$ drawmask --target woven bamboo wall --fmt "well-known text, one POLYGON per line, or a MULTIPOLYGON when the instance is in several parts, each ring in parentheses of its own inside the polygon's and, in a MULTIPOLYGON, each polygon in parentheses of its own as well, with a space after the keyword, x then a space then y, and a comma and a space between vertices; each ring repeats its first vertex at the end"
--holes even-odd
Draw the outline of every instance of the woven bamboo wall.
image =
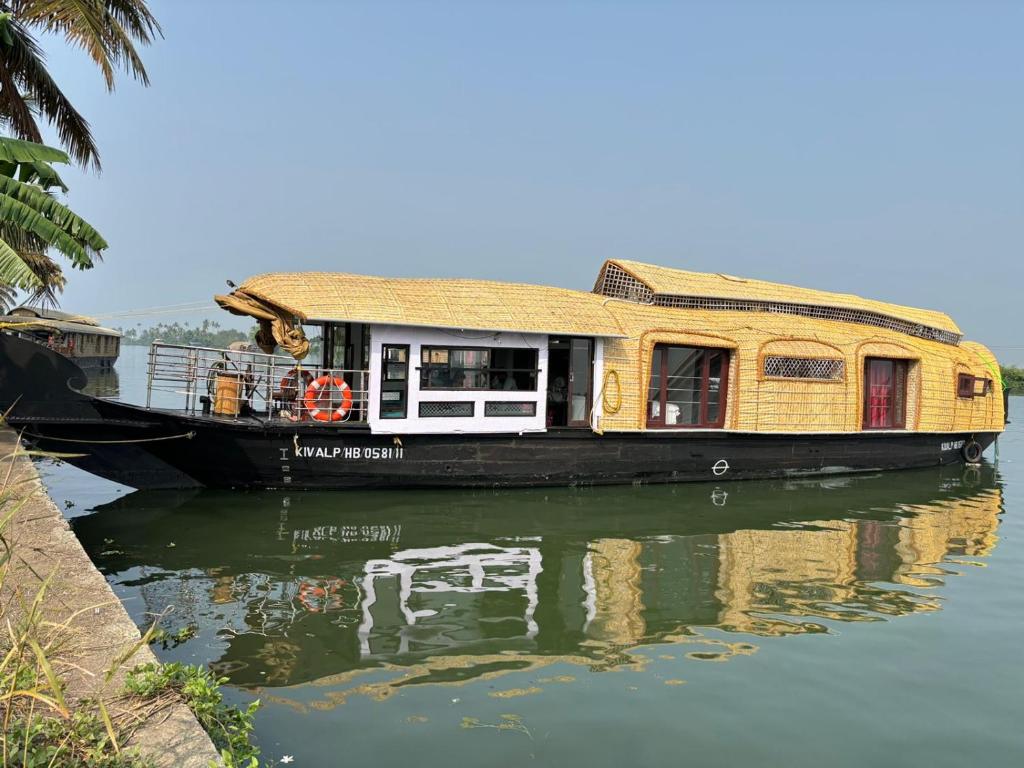
POLYGON ((659 343, 725 348, 732 351, 725 428, 739 430, 793 432, 810 431, 860 432, 863 418, 863 367, 865 357, 908 359, 907 406, 907 429, 925 431, 1002 431, 1003 409, 996 358, 982 345, 966 342, 958 346, 912 337, 894 331, 835 321, 760 313, 671 309, 610 300, 605 307, 617 318, 628 338, 605 340, 605 377, 613 370, 618 376, 622 404, 616 413, 603 412, 599 425, 605 431, 633 431, 645 428, 647 391, 653 347, 659 343), (765 355, 819 359, 843 359, 845 369, 842 381, 779 379, 764 376, 765 355), (992 394, 967 400, 956 396, 958 371, 995 380, 992 394))

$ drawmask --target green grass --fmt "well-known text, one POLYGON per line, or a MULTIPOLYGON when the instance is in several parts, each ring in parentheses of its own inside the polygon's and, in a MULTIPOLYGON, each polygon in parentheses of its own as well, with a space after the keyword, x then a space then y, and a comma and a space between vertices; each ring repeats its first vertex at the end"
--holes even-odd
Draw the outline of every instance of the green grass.
POLYGON ((192 711, 210 736, 219 752, 230 755, 233 765, 255 765, 260 750, 251 743, 254 726, 254 716, 260 705, 259 701, 253 702, 244 710, 224 703, 220 687, 229 679, 217 677, 205 669, 194 665, 169 663, 141 665, 130 671, 125 680, 125 691, 141 699, 150 700, 169 695, 179 696, 192 711))

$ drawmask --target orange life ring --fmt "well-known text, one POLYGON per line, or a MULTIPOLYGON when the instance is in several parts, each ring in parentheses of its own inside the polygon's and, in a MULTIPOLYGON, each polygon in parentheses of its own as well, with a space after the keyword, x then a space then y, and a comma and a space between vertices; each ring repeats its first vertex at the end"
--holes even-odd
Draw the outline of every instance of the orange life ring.
POLYGON ((298 384, 299 379, 301 378, 304 391, 313 381, 313 376, 307 369, 291 368, 281 380, 279 388, 285 399, 294 400, 297 396, 299 391, 298 384))
POLYGON ((299 588, 298 599, 307 610, 314 613, 341 609, 344 605, 344 595, 340 592, 346 583, 345 579, 333 578, 322 579, 315 578, 302 581, 299 588))
POLYGON ((345 417, 351 408, 353 400, 350 387, 341 377, 322 375, 310 384, 306 390, 303 401, 307 411, 312 418, 319 421, 338 421, 345 417), (329 382, 340 390, 342 397, 342 401, 338 407, 332 411, 326 411, 319 408, 318 402, 321 388, 329 382))

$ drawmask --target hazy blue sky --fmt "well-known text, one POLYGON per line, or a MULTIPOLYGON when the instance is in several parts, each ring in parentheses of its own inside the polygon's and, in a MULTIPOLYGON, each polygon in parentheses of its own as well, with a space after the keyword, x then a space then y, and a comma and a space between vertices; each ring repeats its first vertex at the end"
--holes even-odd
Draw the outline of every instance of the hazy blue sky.
POLYGON ((48 44, 52 69, 95 129, 105 167, 100 177, 67 172, 72 202, 112 243, 106 262, 90 273, 74 273, 63 303, 68 310, 96 313, 201 300, 254 273, 273 270, 334 270, 410 276, 469 276, 590 288, 602 260, 611 256, 788 282, 949 311, 970 337, 989 343, 1008 361, 1024 362, 1024 44, 1024 2, 388 3, 151 0, 167 38, 144 52, 153 87, 144 89, 123 78, 116 94, 105 94, 99 74, 79 52, 48 44))

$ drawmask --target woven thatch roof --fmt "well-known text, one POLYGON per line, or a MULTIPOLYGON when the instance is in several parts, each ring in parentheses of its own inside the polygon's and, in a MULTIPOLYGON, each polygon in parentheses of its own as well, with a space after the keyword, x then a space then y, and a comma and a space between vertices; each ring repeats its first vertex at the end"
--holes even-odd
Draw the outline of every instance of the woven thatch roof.
POLYGON ((74 333, 91 334, 101 336, 122 336, 121 332, 113 329, 106 328, 93 324, 89 324, 44 318, 39 318, 22 314, 16 315, 10 315, 0 316, 0 326, 6 330, 25 331, 39 330, 56 331, 63 333, 74 333))
POLYGON ((99 323, 94 319, 87 316, 65 312, 50 308, 46 308, 25 305, 14 308, 10 312, 10 316, 28 317, 94 326, 99 326, 99 323))
POLYGON ((673 296, 777 303, 782 302, 818 307, 827 307, 872 313, 926 326, 957 335, 961 333, 955 322, 947 315, 941 312, 908 307, 866 299, 850 294, 835 293, 713 273, 701 273, 657 266, 634 261, 615 259, 606 262, 598 279, 598 291, 610 264, 617 267, 640 282, 657 298, 673 296))
POLYGON ((606 299, 595 294, 552 287, 462 279, 406 279, 375 277, 341 273, 269 273, 248 279, 229 295, 215 297, 221 306, 236 313, 251 314, 246 301, 254 299, 259 303, 297 317, 303 322, 357 322, 436 327, 455 329, 619 336, 624 335, 612 314, 605 307, 606 299))

